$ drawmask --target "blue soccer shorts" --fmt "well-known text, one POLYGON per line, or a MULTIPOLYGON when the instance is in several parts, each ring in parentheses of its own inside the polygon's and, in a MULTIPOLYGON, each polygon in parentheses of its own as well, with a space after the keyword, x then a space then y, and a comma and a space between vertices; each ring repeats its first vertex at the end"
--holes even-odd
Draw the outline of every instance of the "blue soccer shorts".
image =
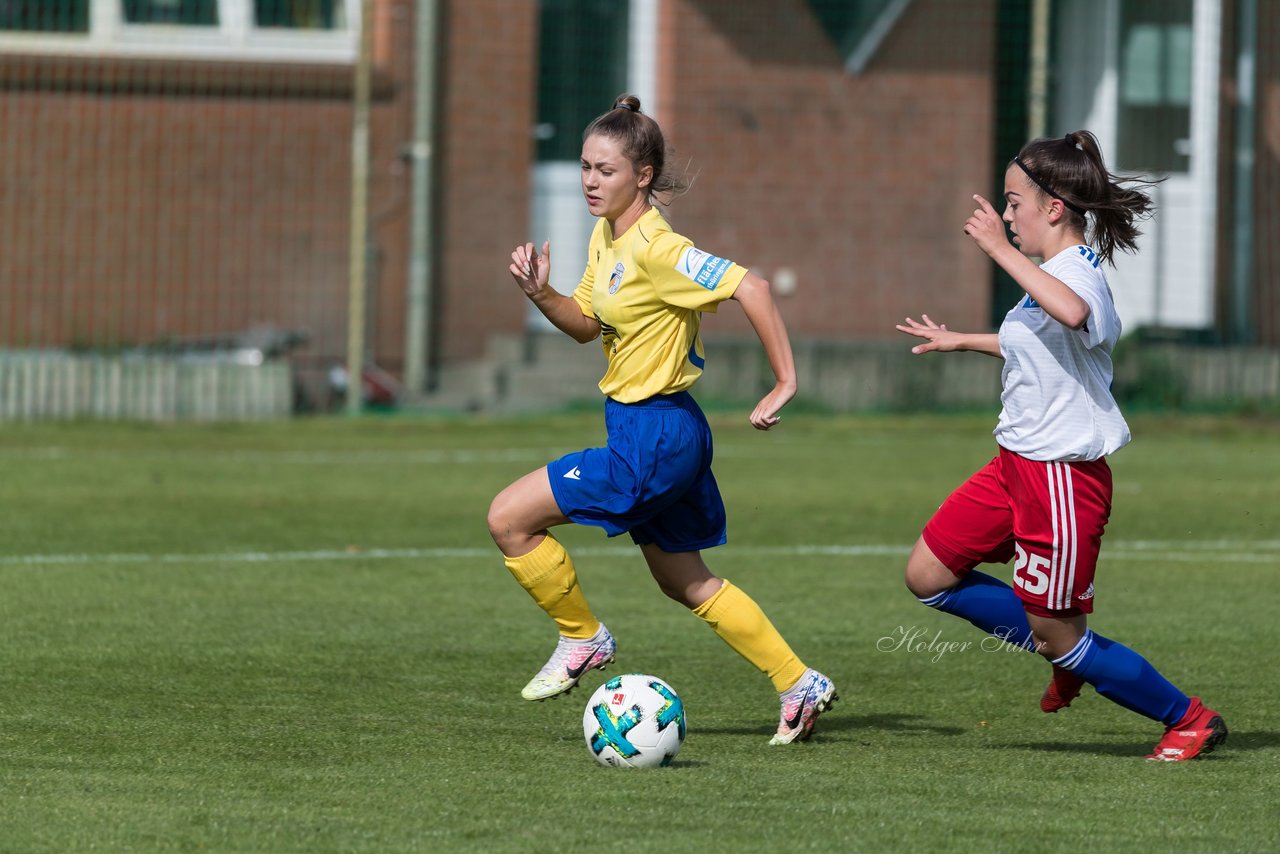
POLYGON ((607 447, 586 449, 565 455, 547 465, 552 492, 562 513, 576 523, 602 527, 611 538, 627 531, 638 546, 653 543, 666 552, 689 552, 726 543, 726 517, 722 498, 711 470, 712 436, 704 414, 687 391, 628 404, 606 399, 605 414, 607 447))

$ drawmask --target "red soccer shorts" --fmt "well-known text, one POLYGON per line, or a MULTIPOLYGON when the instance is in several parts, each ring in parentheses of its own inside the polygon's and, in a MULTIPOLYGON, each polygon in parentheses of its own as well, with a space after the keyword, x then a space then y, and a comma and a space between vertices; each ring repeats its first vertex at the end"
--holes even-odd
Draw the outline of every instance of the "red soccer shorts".
POLYGON ((1093 612, 1093 582, 1101 540, 1111 510, 1112 476, 1105 459, 1080 462, 1036 462, 1001 448, 998 455, 953 492, 926 525, 922 536, 933 554, 960 578, 980 563, 1006 563, 1014 557, 1013 588, 1029 613, 1045 616, 1068 616, 1093 612))

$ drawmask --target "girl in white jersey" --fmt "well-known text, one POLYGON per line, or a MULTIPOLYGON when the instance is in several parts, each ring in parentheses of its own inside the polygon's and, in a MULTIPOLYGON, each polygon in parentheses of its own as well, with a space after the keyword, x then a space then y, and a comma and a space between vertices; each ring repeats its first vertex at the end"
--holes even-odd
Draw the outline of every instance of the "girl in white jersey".
POLYGON ((1069 706, 1086 682, 1107 698, 1166 725, 1165 734, 1147 759, 1179 762, 1209 752, 1228 736, 1221 716, 1169 683, 1142 656, 1086 627, 1095 599, 1094 570, 1112 499, 1111 472, 1104 458, 1130 441, 1129 430, 1112 395, 1112 351, 1122 330, 1101 263, 1111 263, 1114 250, 1135 251, 1138 232, 1134 221, 1151 213, 1150 197, 1141 189, 1127 188, 1106 168, 1095 136, 1083 129, 1061 138, 1032 140, 1009 165, 1004 176, 1005 211, 1002 218, 981 195, 963 230, 1026 291, 995 334, 957 333, 923 315, 897 326, 897 330, 925 340, 912 353, 969 350, 1003 358, 1001 412, 995 434, 999 454, 948 498, 926 525, 907 562, 906 585, 924 604, 961 617, 1010 644, 1041 653, 1053 663, 1053 677, 1039 704, 1046 713, 1069 706), (981 562, 1003 563, 1014 559, 1013 587, 974 569, 981 562), (1046 259, 1038 267, 1029 257, 1046 259))
POLYGON ((766 431, 778 423, 778 412, 796 393, 795 369, 787 333, 766 281, 728 260, 696 249, 691 241, 673 232, 653 203, 654 194, 681 189, 664 170, 665 144, 659 125, 641 112, 639 99, 625 95, 585 130, 581 160, 583 192, 589 209, 597 218, 581 283, 570 298, 549 287, 549 244, 538 254, 531 243, 514 248, 509 271, 525 295, 559 329, 582 344, 602 336, 608 368, 599 386, 606 397, 607 446, 571 453, 513 482, 494 499, 488 517, 490 532, 512 574, 558 626, 560 634, 554 654, 521 692, 524 699, 541 700, 571 691, 586 672, 614 661, 615 640, 589 607, 579 585, 573 561, 549 529, 569 521, 602 527, 611 537, 626 532, 639 547, 660 590, 706 622, 727 644, 768 676, 781 697, 781 717, 771 745, 808 739, 817 716, 838 698, 832 680, 803 664, 747 593, 710 572, 700 551, 726 542, 725 510, 711 469, 712 445, 706 419, 688 392, 700 374, 706 357, 698 334, 701 314, 730 299, 738 302, 761 340, 777 381, 749 416, 754 427, 766 431))

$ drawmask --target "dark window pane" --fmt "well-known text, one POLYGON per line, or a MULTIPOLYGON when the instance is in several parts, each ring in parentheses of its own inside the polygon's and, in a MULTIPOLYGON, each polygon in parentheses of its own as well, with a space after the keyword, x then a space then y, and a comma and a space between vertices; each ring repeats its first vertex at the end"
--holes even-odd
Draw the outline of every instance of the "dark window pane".
MULTIPOLYGON (((996 120, 992 168, 992 183, 987 188, 988 198, 1002 198, 1005 171, 1011 159, 1026 141, 1028 131, 1031 57, 1032 7, 1026 0, 998 0, 996 72, 996 120)), ((993 288, 990 323, 992 328, 998 328, 1010 307, 1026 294, 1019 284, 1000 265, 992 264, 993 288)))
POLYGON ((1121 8, 1120 55, 1120 92, 1117 162, 1120 169, 1158 172, 1188 172, 1190 167, 1189 151, 1192 45, 1192 0, 1123 0, 1121 8))
POLYGON ((89 26, 89 0, 0 0, 0 30, 58 33, 87 33, 89 26))
POLYGON ((267 27, 318 30, 331 30, 343 28, 341 0, 254 0, 255 23, 260 27, 267 27))
POLYGON ((218 0, 123 0, 125 19, 130 24, 174 24, 196 26, 216 26, 218 22, 218 0))
POLYGON ((538 98, 538 161, 579 160, 581 152, 581 132, 591 120, 608 109, 626 84, 629 3, 622 0, 543 0, 541 11, 540 60, 538 98))

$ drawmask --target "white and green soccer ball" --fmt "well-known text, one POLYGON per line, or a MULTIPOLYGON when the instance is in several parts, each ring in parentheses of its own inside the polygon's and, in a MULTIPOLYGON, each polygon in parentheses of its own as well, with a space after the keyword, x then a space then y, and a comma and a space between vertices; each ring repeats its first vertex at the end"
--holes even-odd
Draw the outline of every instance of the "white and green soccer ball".
POLYGON ((585 710, 583 720, 584 734, 589 752, 601 764, 616 767, 647 768, 668 765, 681 748, 686 734, 686 717, 682 701, 671 686, 658 677, 642 674, 625 674, 608 679, 592 695, 585 710))

